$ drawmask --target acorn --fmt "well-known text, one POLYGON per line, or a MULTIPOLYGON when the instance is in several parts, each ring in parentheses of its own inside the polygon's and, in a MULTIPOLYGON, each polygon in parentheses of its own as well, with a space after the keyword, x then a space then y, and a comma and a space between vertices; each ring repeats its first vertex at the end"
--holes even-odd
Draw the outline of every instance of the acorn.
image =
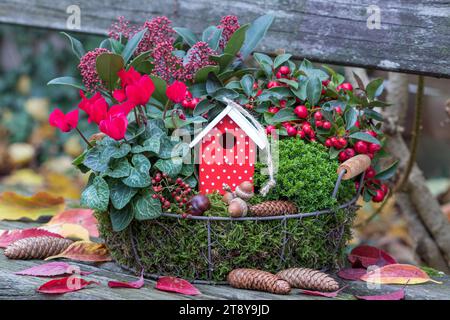
POLYGON ((225 193, 222 198, 222 201, 226 203, 226 204, 230 204, 230 203, 235 197, 235 195, 231 192, 225 192, 225 193))
POLYGON ((246 216, 248 211, 248 206, 246 202, 243 199, 239 198, 235 198, 229 203, 228 212, 229 213, 231 217, 235 218, 242 217, 246 216))
POLYGON ((211 204, 209 199, 207 196, 203 195, 196 195, 190 200, 190 204, 191 206, 188 212, 188 214, 190 214, 194 216, 199 216, 211 208, 211 204))
POLYGON ((236 197, 238 197, 246 201, 250 200, 254 195, 253 189, 253 185, 252 183, 248 181, 245 181, 240 184, 240 185, 236 187, 235 192, 236 197))

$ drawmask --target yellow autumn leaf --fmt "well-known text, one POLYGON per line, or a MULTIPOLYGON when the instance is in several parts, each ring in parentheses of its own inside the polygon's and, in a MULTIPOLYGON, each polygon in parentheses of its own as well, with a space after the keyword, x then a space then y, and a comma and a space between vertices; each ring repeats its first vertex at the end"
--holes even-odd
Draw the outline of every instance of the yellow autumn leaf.
POLYGON ((96 243, 87 241, 79 241, 73 243, 63 252, 57 255, 46 258, 45 260, 49 260, 59 258, 63 258, 80 261, 95 262, 101 262, 112 261, 108 250, 105 244, 96 243))
POLYGON ((0 196, 0 220, 17 220, 27 218, 25 219, 36 220, 42 216, 53 216, 64 209, 65 205, 64 199, 62 197, 54 196, 45 192, 39 192, 31 196, 26 196, 18 194, 14 192, 3 192, 0 196))
POLYGON ((66 176, 59 173, 51 172, 46 175, 46 191, 54 195, 60 196, 66 199, 72 199, 76 200, 80 198, 81 193, 80 188, 77 183, 72 180, 66 176))
POLYGON ((90 239, 89 235, 89 231, 81 225, 68 223, 64 223, 62 224, 51 224, 40 227, 40 228, 60 235, 66 238, 77 240, 89 241, 90 239))
POLYGON ((33 170, 29 169, 18 169, 20 170, 15 170, 12 174, 3 179, 2 182, 5 185, 12 186, 16 186, 20 185, 32 188, 39 188, 43 186, 44 182, 44 177, 33 170))

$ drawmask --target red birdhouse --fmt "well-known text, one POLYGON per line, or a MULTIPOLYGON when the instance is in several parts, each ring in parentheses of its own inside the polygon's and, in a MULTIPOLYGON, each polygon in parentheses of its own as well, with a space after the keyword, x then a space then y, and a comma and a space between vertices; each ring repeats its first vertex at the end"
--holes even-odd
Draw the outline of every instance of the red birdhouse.
POLYGON ((208 194, 218 190, 222 195, 224 192, 222 186, 224 182, 229 185, 233 191, 242 181, 253 181, 254 165, 256 161, 258 147, 263 150, 266 145, 265 140, 261 138, 257 129, 253 125, 241 112, 229 104, 225 109, 204 128, 195 138, 190 145, 191 148, 200 143, 198 150, 199 170, 199 189, 201 194, 208 194))

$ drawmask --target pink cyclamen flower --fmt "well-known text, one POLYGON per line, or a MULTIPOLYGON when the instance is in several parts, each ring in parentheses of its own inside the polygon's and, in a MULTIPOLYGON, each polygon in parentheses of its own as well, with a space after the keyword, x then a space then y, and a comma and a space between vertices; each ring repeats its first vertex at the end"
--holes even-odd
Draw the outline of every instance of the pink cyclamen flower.
POLYGON ((65 114, 58 108, 57 108, 50 114, 49 119, 49 123, 50 125, 58 128, 63 132, 69 132, 77 127, 79 116, 78 109, 73 110, 65 114))
POLYGON ((101 121, 99 127, 100 131, 104 133, 110 137, 116 140, 124 139, 128 124, 127 116, 122 112, 109 112, 107 118, 101 121))
POLYGON ((133 66, 131 66, 128 70, 122 69, 117 73, 117 74, 121 80, 122 89, 123 88, 127 88, 125 87, 136 82, 141 78, 141 74, 137 71, 135 70, 133 66))
POLYGON ((143 105, 147 104, 149 100, 155 89, 154 83, 148 75, 143 75, 140 79, 132 84, 129 84, 125 89, 126 95, 128 99, 127 101, 134 103, 134 105, 143 105))
POLYGON ((115 99, 119 102, 122 102, 126 100, 126 94, 124 89, 115 89, 112 94, 114 98, 115 99))
POLYGON ((88 123, 94 122, 98 125, 102 120, 106 118, 107 115, 108 105, 106 101, 99 92, 95 93, 91 98, 86 98, 84 92, 80 90, 80 95, 82 99, 78 106, 81 110, 85 111, 88 115, 88 123))
POLYGON ((167 87, 166 92, 167 97, 172 101, 176 103, 180 103, 185 99, 186 95, 187 86, 182 82, 178 81, 174 81, 171 85, 167 87))

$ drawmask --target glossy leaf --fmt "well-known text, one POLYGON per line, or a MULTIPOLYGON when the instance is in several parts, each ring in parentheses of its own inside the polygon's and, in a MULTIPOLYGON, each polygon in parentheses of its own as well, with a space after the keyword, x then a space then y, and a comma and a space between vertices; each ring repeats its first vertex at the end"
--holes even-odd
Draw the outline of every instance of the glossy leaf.
POLYGON ((53 216, 64 209, 65 205, 65 200, 61 197, 44 192, 39 192, 31 196, 26 196, 11 192, 3 192, 0 196, 0 220, 18 220, 23 219, 36 220, 42 216, 53 216))
POLYGON ((129 282, 113 281, 109 281, 108 283, 108 287, 113 288, 126 288, 139 289, 143 287, 145 283, 144 281, 144 277, 143 276, 144 272, 142 270, 140 277, 137 281, 129 282))
POLYGON ((426 272, 416 266, 404 264, 390 264, 369 272, 365 275, 361 277, 361 280, 372 283, 383 284, 400 284, 409 285, 425 283, 431 281, 431 282, 440 283, 431 279, 426 272))
POLYGON ((58 234, 45 230, 37 228, 30 228, 28 229, 6 230, 0 234, 0 248, 5 248, 12 243, 18 240, 26 238, 35 237, 40 237, 47 236, 59 238, 62 238, 62 236, 58 234))
POLYGON ((224 49, 224 53, 230 55, 234 57, 239 51, 243 45, 244 41, 245 41, 247 29, 249 28, 249 24, 247 24, 240 27, 240 28, 236 30, 228 41, 224 49))
POLYGON ((80 81, 73 77, 69 76, 63 76, 65 77, 61 77, 55 78, 51 80, 46 84, 49 85, 64 85, 69 86, 85 91, 86 89, 81 83, 80 81))
POLYGON ((348 136, 351 138, 368 142, 376 144, 381 145, 380 141, 371 135, 365 132, 356 132, 348 136))
POLYGON ((113 231, 117 232, 125 230, 134 218, 134 213, 132 210, 131 205, 127 205, 122 209, 118 210, 113 207, 109 212, 110 216, 111 223, 113 228, 113 231))
POLYGON ((70 209, 62 212, 56 215, 47 223, 48 225, 66 223, 76 224, 81 226, 88 230, 90 236, 95 237, 99 237, 98 227, 97 229, 98 222, 94 215, 94 211, 90 209, 83 209, 80 208, 76 209, 70 209))
POLYGON ((372 265, 383 266, 390 264, 394 264, 397 263, 394 258, 384 251, 375 247, 366 245, 362 245, 353 249, 350 253, 348 259, 354 268, 361 267, 367 268, 372 265))
POLYGON ((129 39, 123 50, 121 54, 125 63, 126 64, 130 58, 131 58, 139 44, 143 37, 147 31, 147 28, 146 28, 142 30, 133 35, 134 36, 130 39, 129 39))
POLYGON ((253 92, 253 85, 255 81, 255 79, 250 75, 244 75, 240 81, 240 84, 244 92, 247 96, 251 96, 253 92))
POLYGON ((292 56, 291 54, 281 54, 276 57, 274 61, 274 68, 276 69, 282 65, 289 60, 292 56))
POLYGON ((361 276, 365 275, 367 272, 367 270, 363 268, 345 268, 347 269, 342 269, 336 274, 342 279, 355 281, 360 280, 361 276))
POLYGON ((148 187, 151 183, 151 180, 149 172, 151 167, 151 164, 147 157, 141 154, 135 154, 132 158, 132 162, 133 166, 131 170, 130 175, 122 180, 123 183, 129 187, 142 188, 148 187))
POLYGON ((154 98, 160 102, 164 104, 166 103, 168 99, 166 95, 167 85, 167 83, 161 78, 157 76, 153 75, 150 76, 155 86, 155 89, 152 96, 154 98))
POLYGON ((166 173, 171 177, 173 178, 177 176, 180 172, 182 167, 183 161, 184 160, 180 157, 173 157, 173 158, 165 160, 164 159, 160 159, 155 163, 155 167, 159 169, 161 172, 166 173))
POLYGON ((310 103, 312 106, 316 105, 319 101, 321 94, 322 88, 322 84, 321 80, 317 77, 310 77, 306 85, 306 92, 307 98, 310 103))
POLYGON ((292 108, 285 108, 281 110, 274 115, 271 120, 272 123, 278 123, 282 122, 298 120, 298 118, 295 114, 292 108))
POLYGON ((192 47, 193 46, 199 41, 197 37, 190 29, 181 27, 173 27, 174 31, 183 38, 183 39, 188 45, 192 47))
POLYGON ((202 35, 202 41, 208 43, 209 47, 213 50, 217 50, 223 30, 224 29, 220 29, 215 26, 211 26, 204 30, 204 31, 202 35))
POLYGON ((377 174, 375 177, 375 179, 383 180, 387 180, 391 178, 395 175, 399 162, 400 161, 395 161, 395 162, 385 169, 377 173, 377 174))
POLYGON ((113 180, 109 182, 110 190, 110 196, 111 202, 114 207, 119 210, 124 208, 131 200, 138 191, 138 189, 130 187, 118 180, 113 180))
POLYGON ((140 220, 145 220, 158 218, 162 213, 161 203, 159 199, 153 198, 151 193, 147 191, 141 195, 136 196, 133 200, 132 207, 134 214, 135 219, 140 220))
POLYGON ((59 258, 65 258, 78 261, 95 262, 102 262, 111 261, 111 258, 105 244, 96 243, 87 241, 80 241, 72 243, 64 252, 57 255, 49 257, 44 260, 49 260, 59 258))
POLYGON ((65 262, 51 262, 31 267, 21 271, 15 272, 16 275, 20 275, 42 277, 49 277, 68 274, 72 274, 87 275, 93 272, 84 272, 80 270, 78 266, 73 266, 65 262))
POLYGON ((193 114, 194 116, 198 116, 206 113, 210 110, 214 108, 216 106, 215 104, 210 102, 208 99, 205 99, 198 103, 194 110, 193 114))
POLYGON ((92 284, 96 284, 99 285, 99 283, 95 281, 87 281, 79 277, 72 276, 63 278, 51 280, 45 283, 37 289, 38 292, 48 294, 62 294, 77 291, 82 289, 92 284))
POLYGON ((162 291, 179 293, 187 295, 197 295, 202 294, 197 288, 187 281, 183 279, 170 276, 165 276, 159 278, 156 284, 155 288, 162 291))
POLYGON ((118 72, 123 69, 125 64, 123 59, 120 55, 112 53, 103 53, 98 56, 96 60, 96 69, 99 77, 104 83, 105 81, 106 86, 109 90, 113 90, 115 88, 118 78, 118 72))
POLYGON ((79 40, 68 34, 64 32, 61 32, 61 34, 62 34, 68 38, 71 44, 71 46, 73 53, 78 57, 76 58, 80 59, 84 56, 86 52, 83 45, 79 40))
POLYGON ((376 300, 380 301, 385 300, 403 300, 405 297, 405 292, 404 289, 402 289, 388 293, 379 295, 365 296, 363 296, 355 295, 356 298, 360 300, 376 300))
POLYGON ((274 20, 274 16, 270 15, 265 15, 260 17, 253 21, 247 31, 246 30, 245 40, 240 51, 243 59, 247 58, 256 48, 264 37, 274 20))
POLYGON ((204 82, 207 80, 209 72, 210 73, 218 74, 220 69, 220 67, 219 66, 215 66, 209 65, 210 66, 206 66, 197 71, 197 72, 195 75, 195 82, 200 83, 204 82))
POLYGON ((109 200, 110 195, 110 191, 108 185, 104 179, 99 176, 95 176, 91 184, 88 185, 82 193, 80 202, 82 206, 95 210, 102 212, 107 211, 109 200))
POLYGON ((381 94, 383 90, 383 84, 384 80, 380 78, 379 78, 372 81, 368 84, 366 88, 367 96, 369 100, 372 100, 380 95, 382 95, 381 94))
MULTIPOLYGON (((131 171, 131 165, 126 157, 119 159, 112 159, 112 160, 109 165, 109 168, 106 170, 105 175, 114 178, 118 179, 119 178, 123 178, 129 176, 131 171)), ((137 146, 135 147, 139 147, 141 146, 137 146)))

